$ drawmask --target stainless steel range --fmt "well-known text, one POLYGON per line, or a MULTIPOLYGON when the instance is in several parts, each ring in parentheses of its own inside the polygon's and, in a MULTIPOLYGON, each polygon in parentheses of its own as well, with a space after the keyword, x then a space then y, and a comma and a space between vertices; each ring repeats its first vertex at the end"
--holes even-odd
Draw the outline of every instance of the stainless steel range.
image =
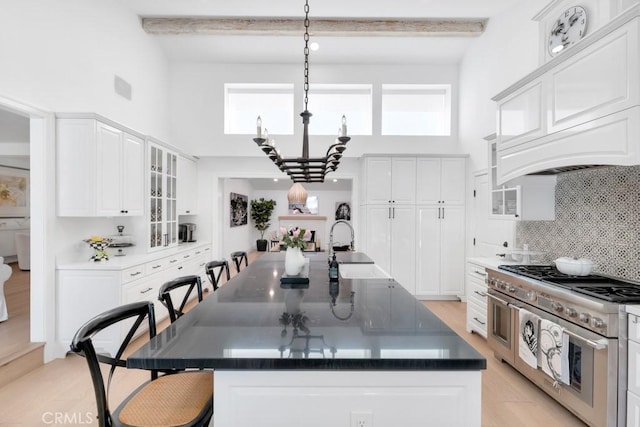
POLYGON ((624 426, 626 417, 627 331, 625 304, 640 304, 640 285, 610 277, 594 275, 581 277, 562 274, 554 266, 538 265, 501 265, 498 270, 488 269, 488 342, 496 357, 507 362, 591 426, 624 426), (560 325, 569 337, 569 380, 565 383, 551 377, 538 368, 534 369, 518 356, 519 314, 521 308, 560 325))

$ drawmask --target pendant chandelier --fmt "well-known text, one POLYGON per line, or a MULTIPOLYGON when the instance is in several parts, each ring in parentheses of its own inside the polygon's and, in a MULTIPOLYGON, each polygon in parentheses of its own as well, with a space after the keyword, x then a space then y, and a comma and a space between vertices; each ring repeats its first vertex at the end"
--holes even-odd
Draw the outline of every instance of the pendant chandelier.
POLYGON ((308 0, 306 0, 304 9, 305 13, 304 25, 305 29, 304 38, 305 43, 304 50, 304 111, 300 114, 303 122, 303 134, 302 157, 284 158, 280 156, 279 150, 275 147, 275 143, 268 136, 267 131, 263 136, 261 117, 257 118, 257 136, 253 140, 281 171, 287 173, 294 183, 301 182, 324 182, 325 176, 328 172, 335 171, 338 167, 342 154, 346 148, 346 144, 351 138, 347 136, 346 117, 342 115, 342 121, 336 142, 329 146, 324 157, 309 158, 309 138, 308 131, 309 119, 312 115, 308 110, 309 72, 309 7, 308 0))

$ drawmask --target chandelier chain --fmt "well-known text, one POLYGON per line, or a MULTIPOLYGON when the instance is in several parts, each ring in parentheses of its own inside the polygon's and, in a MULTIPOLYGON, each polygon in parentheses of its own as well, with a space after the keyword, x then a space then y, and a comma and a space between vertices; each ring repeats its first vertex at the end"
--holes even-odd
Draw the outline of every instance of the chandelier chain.
POLYGON ((305 7, 304 6, 305 16, 304 25, 305 29, 304 38, 305 43, 304 52, 304 97, 305 111, 309 110, 308 109, 308 102, 309 80, 309 22, 309 5, 308 0, 306 0, 305 7))

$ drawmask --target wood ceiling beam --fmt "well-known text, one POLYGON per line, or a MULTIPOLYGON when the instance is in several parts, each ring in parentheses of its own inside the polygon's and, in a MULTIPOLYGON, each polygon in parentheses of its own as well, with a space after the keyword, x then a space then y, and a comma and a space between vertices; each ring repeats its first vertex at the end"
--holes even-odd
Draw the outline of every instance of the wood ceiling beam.
MULTIPOLYGON (((373 19, 355 18, 353 19, 310 19, 310 34, 316 36, 356 36, 360 37, 381 36, 389 37, 478 36, 482 34, 486 26, 487 19, 373 19)), ((142 26, 145 32, 156 35, 259 35, 298 36, 304 32, 303 20, 298 18, 230 18, 208 17, 142 17, 142 26)))

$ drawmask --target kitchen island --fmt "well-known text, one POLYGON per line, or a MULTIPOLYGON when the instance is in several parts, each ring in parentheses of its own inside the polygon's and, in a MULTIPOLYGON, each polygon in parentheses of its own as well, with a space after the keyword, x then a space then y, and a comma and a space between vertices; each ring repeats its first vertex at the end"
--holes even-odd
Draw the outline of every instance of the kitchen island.
POLYGON ((486 369, 486 360, 431 312, 392 279, 341 280, 338 286, 329 284, 326 254, 310 253, 309 285, 280 285, 280 278, 284 272, 284 252, 264 255, 128 358, 127 367, 149 369, 213 368, 215 372, 214 422, 217 427, 272 426, 413 426, 418 425, 481 426, 481 370, 486 369), (353 424, 354 420, 363 420, 364 424, 353 424))

